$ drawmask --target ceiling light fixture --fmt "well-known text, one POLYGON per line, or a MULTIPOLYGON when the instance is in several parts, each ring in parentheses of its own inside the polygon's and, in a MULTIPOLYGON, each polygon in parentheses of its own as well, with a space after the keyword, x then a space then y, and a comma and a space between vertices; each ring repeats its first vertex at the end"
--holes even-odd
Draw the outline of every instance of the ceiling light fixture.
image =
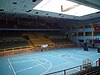
POLYGON ((36 0, 32 0, 32 2, 36 2, 36 0))

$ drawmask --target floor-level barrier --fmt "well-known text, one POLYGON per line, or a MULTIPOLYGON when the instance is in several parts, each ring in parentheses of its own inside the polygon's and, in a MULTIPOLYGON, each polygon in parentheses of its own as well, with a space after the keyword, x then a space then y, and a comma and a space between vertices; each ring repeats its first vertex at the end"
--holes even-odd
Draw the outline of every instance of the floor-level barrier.
POLYGON ((87 59, 86 59, 82 61, 84 62, 83 63, 84 67, 83 66, 84 70, 85 70, 89 68, 93 68, 92 67, 93 62, 91 60, 87 59))
POLYGON ((56 75, 55 74, 59 75, 59 73, 64 73, 61 75, 67 75, 67 72, 74 69, 79 68, 79 71, 85 70, 83 69, 84 65, 78 65, 80 66, 76 66, 71 68, 66 69, 53 72, 45 74, 46 75, 54 75, 52 74, 56 75))

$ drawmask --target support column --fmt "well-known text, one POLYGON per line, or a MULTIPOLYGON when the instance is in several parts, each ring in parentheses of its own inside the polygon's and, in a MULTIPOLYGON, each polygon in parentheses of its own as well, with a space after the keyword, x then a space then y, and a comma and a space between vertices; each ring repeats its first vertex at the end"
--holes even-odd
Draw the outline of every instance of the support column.
POLYGON ((70 26, 70 39, 72 42, 72 22, 73 21, 69 20, 70 26))
POLYGON ((86 41, 86 33, 85 29, 86 31, 85 27, 86 29, 86 25, 85 22, 83 26, 84 32, 83 31, 84 40, 84 44, 86 41))
POLYGON ((94 19, 92 19, 92 48, 94 48, 94 19))
POLYGON ((76 42, 78 45, 78 23, 76 26, 76 42))
POLYGON ((92 20, 92 42, 94 39, 94 20, 92 20))

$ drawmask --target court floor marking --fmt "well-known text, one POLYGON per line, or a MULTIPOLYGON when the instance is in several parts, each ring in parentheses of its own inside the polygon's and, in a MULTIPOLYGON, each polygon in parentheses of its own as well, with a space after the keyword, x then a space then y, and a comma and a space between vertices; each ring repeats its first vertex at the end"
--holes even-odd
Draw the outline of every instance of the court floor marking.
MULTIPOLYGON (((17 56, 9 59, 12 60, 13 60, 25 58, 39 58, 39 56, 35 56, 35 57, 31 55, 27 55, 26 57, 24 56, 17 56)), ((32 61, 28 59, 25 61, 26 60, 22 61, 19 61, 18 63, 23 62, 30 61, 32 61)), ((13 63, 17 63, 18 62, 11 62, 13 63)), ((40 56, 44 56, 46 55, 42 55, 40 56)))
MULTIPOLYGON (((78 51, 78 50, 73 49, 74 52, 79 52, 79 53, 83 52, 87 54, 93 53, 93 55, 97 54, 95 50, 89 51, 84 51, 83 49, 78 51), (95 52, 95 53, 94 54, 94 52, 95 52)), ((92 55, 91 54, 91 56, 92 56, 92 55)))
POLYGON ((53 64, 52 63, 50 60, 46 59, 50 64, 49 68, 47 70, 40 74, 41 75, 43 75, 51 69, 53 64))
MULTIPOLYGON (((45 54, 50 55, 57 58, 59 57, 57 57, 51 54, 47 53, 45 54)), ((60 57, 61 53, 57 53, 53 51, 50 51, 56 54, 59 54, 60 57)), ((74 56, 74 58, 78 60, 82 60, 84 59, 75 58, 74 56)), ((59 58, 60 59, 65 61, 65 59, 63 58, 59 58)), ((33 58, 40 58, 38 57, 32 57, 33 58)), ((81 56, 81 55, 76 54, 76 55, 81 56)), ((72 58, 73 56, 69 57, 72 58)), ((44 55, 43 54, 43 56, 44 56, 44 55)), ((30 57, 30 58, 31 58, 31 57, 30 57)))
MULTIPOLYGON (((41 58, 42 59, 43 59, 49 62, 50 64, 50 65, 48 69, 46 68, 47 67, 43 68, 46 69, 47 69, 47 70, 42 73, 39 75, 43 75, 51 69, 52 65, 51 61, 47 59, 41 58)), ((27 57, 29 58, 33 60, 31 57, 27 57)), ((42 63, 38 65, 44 64, 46 63, 42 63)), ((38 59, 38 58, 41 59, 39 57, 35 57, 38 59)), ((43 65, 42 67, 44 67, 43 65)), ((40 61, 39 60, 39 62, 40 62, 40 61)))
MULTIPOLYGON (((66 53, 58 53, 53 51, 53 53, 55 53, 55 54, 59 54, 59 57, 61 57, 61 55, 68 55, 66 53)), ((71 57, 68 58, 72 58, 73 56, 72 54, 71 57)), ((69 54, 68 54, 69 55, 69 54)))
POLYGON ((24 56, 15 56, 17 57, 10 58, 10 60, 14 60, 18 59, 27 58, 24 56))
MULTIPOLYGON (((31 69, 38 66, 41 66, 45 68, 45 67, 40 64, 44 64, 47 63, 47 59, 45 63, 43 63, 39 64, 34 66, 35 67, 29 67, 15 72, 17 73, 27 70, 31 69)), ((27 57, 31 59, 31 61, 37 62, 30 57, 27 57)), ((21 62, 19 61, 21 64, 22 62, 21 60, 21 62)), ((37 58, 38 58, 38 57, 37 56, 37 58)), ((41 57, 41 59, 42 59, 42 58, 41 57)), ((23 60, 23 62, 24 62, 24 61, 23 60)))
POLYGON ((40 65, 45 69, 47 68, 43 65, 41 65, 45 63, 42 63, 38 60, 33 60, 31 57, 30 59, 40 65))
MULTIPOLYGON (((17 73, 27 70, 31 69, 40 65, 39 63, 38 65, 36 65, 32 67, 30 67, 17 71, 15 72, 17 73)), ((36 61, 34 60, 30 59, 32 60, 30 61, 36 61)), ((20 62, 20 61, 19 60, 19 62, 20 62)), ((22 63, 22 62, 21 61, 21 63, 22 63)))
POLYGON ((85 52, 83 53, 89 54, 89 52, 81 50, 77 50, 73 49, 73 52, 78 53, 85 52))
MULTIPOLYGON (((69 61, 64 63, 54 66, 51 67, 56 67, 62 65, 66 63, 71 62, 71 61, 69 61)), ((47 54, 52 56, 57 58, 58 58, 58 57, 51 55, 53 54, 47 54)), ((60 56, 60 53, 56 53, 59 54, 60 56)), ((39 58, 38 56, 37 58, 39 58)), ((62 59, 61 57, 60 59, 62 59)), ((65 60, 64 58, 63 60, 65 60)), ((54 51, 54 53, 55 53, 55 52, 54 51)), ((30 58, 31 58, 31 57, 30 56, 30 58)), ((79 60, 79 59, 78 58, 78 60, 79 60)), ((81 60, 81 59, 80 58, 80 60, 81 60)), ((72 63, 73 63, 74 62, 72 62, 72 63)))
POLYGON ((100 55, 100 53, 96 53, 92 54, 89 56, 87 57, 95 56, 96 55, 100 55))
POLYGON ((32 61, 33 60, 28 60, 24 61, 19 61, 11 62, 15 64, 16 63, 20 63, 32 61))
POLYGON ((8 61, 11 68, 14 74, 15 75, 16 75, 16 73, 11 63, 9 58, 8 57, 8 61))
MULTIPOLYGON (((85 59, 81 59, 89 56, 84 56, 77 54, 74 53, 74 55, 81 56, 83 58, 78 58, 77 56, 77 58, 73 56, 73 58, 79 60, 83 61, 85 59)), ((74 52, 76 52, 75 50, 74 52)))
MULTIPOLYGON (((86 58, 90 56, 84 56, 77 54, 74 55, 81 56, 83 57, 83 59, 74 57, 72 58, 79 60, 84 61, 82 60, 88 59, 86 58)), ((74 50, 72 51, 76 52, 78 51, 74 50)))
MULTIPOLYGON (((59 66, 63 64, 67 64, 65 63, 71 62, 69 61, 55 66, 50 67, 53 68, 59 66)), ((66 74, 67 73, 71 70, 66 70, 66 74)), ((81 71, 77 68, 74 68, 78 71, 81 71)), ((60 70, 56 69, 56 71, 58 71, 60 70)), ((58 75, 59 72, 56 74, 58 75)), ((54 72, 55 72, 55 71, 54 70, 54 72)), ((63 72, 63 71, 62 70, 62 72, 63 72)), ((61 73, 61 75, 62 75, 62 74, 61 73)))
MULTIPOLYGON (((75 58, 73 59, 81 60, 82 62, 83 59, 76 58, 72 56, 69 58, 75 58)), ((58 56, 62 55, 59 53, 53 52, 56 54, 60 54, 58 56)), ((58 57, 51 54, 50 55, 55 57, 58 58, 58 57)), ((64 58, 59 58, 64 60, 66 59, 64 58)), ((70 62, 72 62, 71 60, 70 62)), ((81 56, 81 55, 80 54, 80 56, 81 56)))
MULTIPOLYGON (((86 56, 78 54, 76 53, 79 51, 73 50, 73 53, 74 51, 77 56, 81 56, 86 57, 86 56)), ((82 50, 81 54, 83 52, 82 50)))
MULTIPOLYGON (((43 59, 49 62, 50 64, 49 68, 47 69, 46 67, 47 70, 40 74, 41 75, 47 74, 45 73, 48 72, 52 67, 52 62, 50 60, 38 57, 34 57, 38 59, 43 59)), ((33 60, 32 58, 35 58, 33 57, 27 57, 33 60)), ((40 63, 43 64, 48 63, 46 62, 44 63, 40 63)), ((46 52, 46 54, 47 54, 47 53, 46 52)))
POLYGON ((69 61, 61 64, 59 64, 51 67, 57 67, 67 63, 71 61, 69 61))
MULTIPOLYGON (((91 56, 100 55, 97 53, 93 53, 93 54, 86 56, 84 56, 84 58, 91 57, 91 56)), ((72 51, 76 52, 78 51, 74 50, 72 51)), ((82 55, 76 54, 80 56, 82 55)), ((89 52, 88 51, 88 53, 89 53, 89 52)))
POLYGON ((41 59, 46 61, 45 63, 40 63, 43 64, 47 63, 47 60, 47 59, 42 58, 38 57, 34 60, 33 59, 35 58, 31 57, 27 57, 30 59, 33 61, 34 61, 38 59, 38 60, 41 59))
POLYGON ((51 53, 59 54, 63 54, 64 53, 59 53, 52 51, 51 53))
MULTIPOLYGON (((73 62, 68 60, 68 61, 65 63, 70 62, 74 64, 76 63, 73 62)), ((58 57, 51 54, 48 55, 50 55, 57 58, 58 59, 58 57)), ((67 61, 63 58, 59 58, 60 59, 64 61, 67 61)), ((59 52, 59 54, 60 54, 60 53, 59 52)), ((62 62, 62 64, 63 64, 63 63, 62 62)))
MULTIPOLYGON (((67 54, 62 53, 58 53, 53 51, 54 54, 58 54, 59 58, 60 57, 63 55, 67 56, 67 54)), ((70 55, 72 56, 68 58, 70 58, 74 56, 70 55)))
POLYGON ((79 58, 73 57, 73 59, 77 59, 78 60, 83 61, 83 59, 79 58))
POLYGON ((42 64, 39 60, 34 61, 41 65, 45 70, 46 68, 43 64, 42 66, 43 62, 42 64))
MULTIPOLYGON (((84 56, 84 59, 82 60, 84 60, 92 56, 100 55, 97 53, 93 53, 93 54, 86 56, 84 56)), ((95 64, 96 60, 95 61, 94 59, 93 64, 95 64)), ((74 50, 72 51, 76 51, 76 52, 78 51, 74 50)), ((80 54, 75 54, 78 55, 80 54)))
MULTIPOLYGON (((29 57, 38 58, 38 56, 35 56, 29 53, 31 55, 21 56, 16 56, 12 58, 10 58, 10 60, 14 60, 18 59, 25 58, 29 57)), ((44 56, 46 55, 42 55, 40 56, 44 56)), ((23 53, 22 55, 24 55, 23 53)))
MULTIPOLYGON (((94 54, 94 56, 97 55, 99 54, 94 54)), ((92 54, 91 56, 93 56, 92 54)), ((24 56, 23 58, 25 58, 24 56)), ((76 52, 77 52, 77 51, 76 50, 76 52)), ((19 57, 18 56, 18 58, 19 58, 19 57)))
MULTIPOLYGON (((29 67, 18 71, 15 73, 17 73, 28 70, 34 68, 38 66, 41 66, 41 64, 39 64, 32 67, 29 67)), ((36 61, 32 59, 30 59, 33 61, 36 61)), ((46 63, 41 63, 44 64, 46 63)), ((46 62, 47 64, 47 61, 46 62)))
POLYGON ((40 65, 39 64, 31 67, 30 67, 17 71, 15 72, 17 73, 28 70, 36 67, 40 65))
POLYGON ((59 58, 58 57, 51 54, 47 54, 49 55, 61 60, 65 61, 65 59, 59 58))
MULTIPOLYGON (((73 57, 73 58, 79 60, 81 60, 83 63, 83 59, 79 58, 76 58, 74 57, 73 56, 69 58, 71 58, 73 57)), ((70 61, 68 62, 70 62, 74 64, 76 64, 74 62, 70 61)), ((60 56, 60 53, 53 52, 56 54, 59 54, 60 56)), ((66 59, 64 58, 60 58, 64 60, 66 59)), ((58 58, 59 57, 55 56, 54 57, 58 58)), ((64 64, 62 63, 63 64, 58 64, 60 65, 64 64)), ((52 56, 54 55, 50 54, 52 56)), ((77 53, 76 55, 78 55, 77 53)), ((79 56, 81 56, 80 54, 79 56)), ((65 63, 67 63, 66 61, 65 63)), ((76 70, 78 70, 77 68, 76 70)))
MULTIPOLYGON (((39 58, 39 56, 32 57, 34 56, 31 54, 30 55, 24 56, 18 56, 11 58, 10 59, 10 60, 14 60, 24 58, 28 57, 35 58, 39 58)), ((49 52, 53 52, 55 51, 51 51, 49 52)), ((46 55, 42 55, 40 56, 44 56, 46 55)), ((44 53, 47 54, 49 53, 44 53)))

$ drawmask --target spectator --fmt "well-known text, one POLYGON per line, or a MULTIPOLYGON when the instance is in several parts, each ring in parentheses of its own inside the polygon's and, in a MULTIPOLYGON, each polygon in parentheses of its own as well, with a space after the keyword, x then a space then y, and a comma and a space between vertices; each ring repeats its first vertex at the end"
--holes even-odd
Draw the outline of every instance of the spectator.
POLYGON ((100 58, 95 62, 98 63, 99 68, 100 66, 100 58))
POLYGON ((92 48, 94 48, 94 41, 92 41, 92 48))

